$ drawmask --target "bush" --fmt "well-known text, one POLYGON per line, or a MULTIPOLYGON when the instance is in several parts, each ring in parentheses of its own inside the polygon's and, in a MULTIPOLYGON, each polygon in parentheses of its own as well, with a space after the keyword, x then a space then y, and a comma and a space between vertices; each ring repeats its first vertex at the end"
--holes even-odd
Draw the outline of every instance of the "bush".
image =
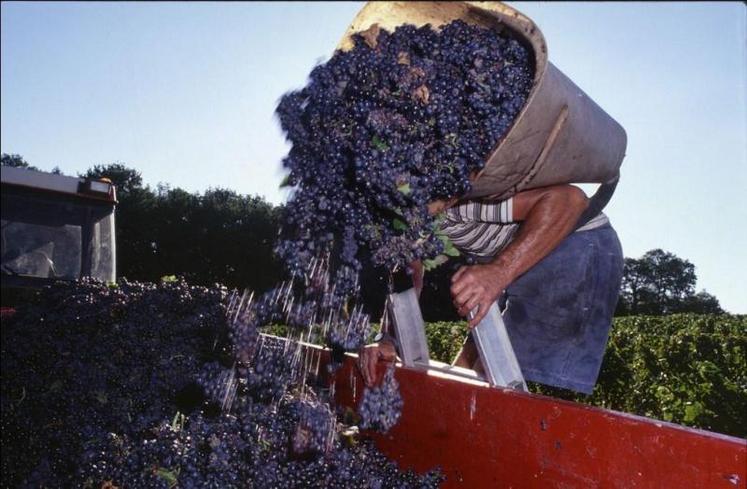
MULTIPOLYGON (((593 405, 742 437, 747 436, 747 316, 723 314, 704 315, 692 314, 679 314, 667 316, 632 316, 615 318, 598 382, 591 397, 566 390, 530 383, 530 389, 534 392, 593 405)), ((457 353, 466 334, 466 324, 462 322, 440 322, 427 324, 426 331, 432 358, 449 363, 457 353)))
POLYGON ((457 322, 435 322, 427 323, 425 328, 427 341, 428 341, 430 357, 436 360, 447 363, 451 363, 459 351, 466 337, 468 329, 465 321, 457 322))

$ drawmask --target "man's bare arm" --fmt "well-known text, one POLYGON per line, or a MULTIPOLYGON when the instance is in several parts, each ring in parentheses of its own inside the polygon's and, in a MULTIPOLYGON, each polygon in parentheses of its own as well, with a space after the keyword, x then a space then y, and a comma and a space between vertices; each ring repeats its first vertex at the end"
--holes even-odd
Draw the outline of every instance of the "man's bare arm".
POLYGON ((482 265, 466 266, 459 269, 453 277, 451 290, 455 305, 460 315, 465 316, 479 304, 479 312, 469 323, 470 328, 477 325, 492 304, 507 286, 545 257, 567 236, 572 232, 577 221, 588 205, 588 198, 579 188, 569 185, 559 185, 521 192, 514 197, 513 208, 514 220, 523 222, 513 240, 492 262, 482 265))

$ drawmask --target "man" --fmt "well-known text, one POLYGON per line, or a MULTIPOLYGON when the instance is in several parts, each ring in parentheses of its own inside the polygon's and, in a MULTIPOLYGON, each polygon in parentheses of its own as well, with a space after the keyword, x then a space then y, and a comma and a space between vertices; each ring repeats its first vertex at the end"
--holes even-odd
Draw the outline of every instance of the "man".
MULTIPOLYGON (((587 196, 579 188, 569 185, 558 185, 521 192, 504 201, 435 202, 428 207, 431 213, 445 212, 443 230, 462 253, 473 256, 478 264, 462 267, 452 276, 451 291, 454 305, 460 315, 466 317, 472 311, 477 312, 469 322, 470 329, 478 324, 494 301, 498 300, 513 347, 525 379, 590 394, 596 382, 617 301, 623 270, 623 258, 620 243, 606 216, 601 213, 576 230, 578 220, 588 205, 587 196)), ((380 361, 392 362, 397 357, 393 341, 388 337, 378 343, 364 347, 360 352, 359 365, 367 384, 373 384, 376 376, 376 364, 380 361)), ((455 365, 470 367, 480 363, 470 336, 456 360, 455 365)), ((422 267, 417 263, 412 266, 417 291, 422 288, 422 267)))

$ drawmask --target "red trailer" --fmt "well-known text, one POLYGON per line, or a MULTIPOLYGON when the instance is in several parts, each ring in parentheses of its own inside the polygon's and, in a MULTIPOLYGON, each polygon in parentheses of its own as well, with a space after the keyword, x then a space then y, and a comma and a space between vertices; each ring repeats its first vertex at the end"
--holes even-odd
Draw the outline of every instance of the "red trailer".
MULTIPOLYGON (((656 420, 513 390, 490 387, 485 383, 431 369, 417 370, 398 366, 396 372, 405 406, 399 423, 386 435, 372 434, 377 446, 401 467, 424 471, 440 465, 447 478, 443 487, 478 488, 532 488, 537 487, 580 488, 744 488, 747 483, 747 440, 656 420)), ((330 382, 334 384, 337 403, 354 409, 363 394, 364 384, 351 354, 330 382)), ((328 355, 319 349, 323 364, 328 355)))

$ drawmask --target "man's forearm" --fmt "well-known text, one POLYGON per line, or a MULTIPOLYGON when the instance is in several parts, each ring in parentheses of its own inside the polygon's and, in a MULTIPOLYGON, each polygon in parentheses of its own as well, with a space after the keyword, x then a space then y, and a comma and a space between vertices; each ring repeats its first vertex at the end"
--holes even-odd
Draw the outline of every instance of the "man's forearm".
POLYGON ((453 276, 451 290, 458 313, 466 318, 471 312, 475 312, 468 324, 472 327, 476 326, 486 314, 490 306, 510 284, 550 253, 573 229, 579 217, 588 205, 588 199, 579 188, 568 185, 561 185, 522 192, 513 197, 513 221, 523 221, 513 241, 490 264, 461 267, 453 276))
POLYGON ((562 240, 572 232, 578 219, 588 205, 588 200, 579 188, 568 186, 548 188, 533 198, 522 212, 523 222, 512 241, 489 265, 502 275, 507 284, 512 282, 535 265, 559 245, 562 240))

